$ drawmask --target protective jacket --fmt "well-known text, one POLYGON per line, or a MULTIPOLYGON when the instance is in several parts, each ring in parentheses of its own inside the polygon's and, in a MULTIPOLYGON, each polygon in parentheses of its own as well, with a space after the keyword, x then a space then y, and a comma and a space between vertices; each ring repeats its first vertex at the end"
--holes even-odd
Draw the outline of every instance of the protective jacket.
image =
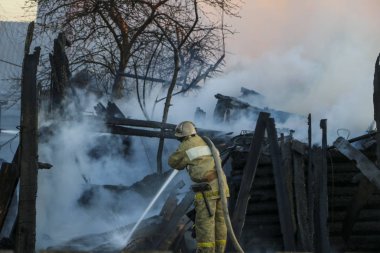
MULTIPOLYGON (((219 188, 214 159, 210 149, 205 141, 199 135, 186 136, 177 149, 169 158, 168 162, 171 167, 179 170, 187 168, 190 177, 195 183, 208 182, 212 190, 204 192, 209 204, 211 216, 207 209, 201 192, 195 193, 195 199, 194 203, 196 212, 195 226, 197 245, 197 253, 225 253, 227 234, 227 230, 224 218, 219 192, 219 188)), ((230 196, 225 175, 222 176, 226 191, 226 196, 230 196)))
MULTIPOLYGON (((180 170, 187 168, 188 172, 190 176, 191 180, 197 183, 204 182, 208 182, 212 188, 211 192, 205 194, 212 199, 216 199, 220 197, 219 194, 219 189, 215 165, 210 149, 204 140, 197 135, 186 137, 181 143, 178 148, 169 158, 168 162, 171 167, 175 169, 180 170)), ((227 183, 225 175, 222 175, 225 186, 227 197, 229 197, 229 192, 227 183)))

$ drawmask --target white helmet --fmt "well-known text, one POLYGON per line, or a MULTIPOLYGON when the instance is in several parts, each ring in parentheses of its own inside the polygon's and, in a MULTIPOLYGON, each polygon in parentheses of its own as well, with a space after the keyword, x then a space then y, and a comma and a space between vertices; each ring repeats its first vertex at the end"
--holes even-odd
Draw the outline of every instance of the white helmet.
POLYGON ((190 136, 196 134, 196 132, 195 125, 190 121, 183 121, 177 125, 175 129, 175 133, 174 135, 179 138, 184 137, 190 136))

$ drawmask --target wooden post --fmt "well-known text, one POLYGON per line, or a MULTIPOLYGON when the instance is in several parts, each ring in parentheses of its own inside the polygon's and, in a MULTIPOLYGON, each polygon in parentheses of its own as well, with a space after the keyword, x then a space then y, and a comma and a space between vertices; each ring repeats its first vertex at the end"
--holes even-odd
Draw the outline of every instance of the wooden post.
POLYGON ((250 145, 250 150, 248 154, 247 159, 245 166, 243 170, 243 175, 237 200, 232 219, 232 223, 237 240, 240 239, 245 220, 248 204, 250 197, 250 193, 256 172, 257 167, 262 150, 262 145, 264 138, 266 121, 267 121, 270 115, 269 113, 261 112, 259 115, 254 134, 252 141, 250 145))
POLYGON ((315 208, 317 208, 317 212, 315 214, 315 234, 316 252, 321 253, 330 252, 329 239, 329 233, 327 224, 328 210, 328 201, 327 178, 327 119, 320 120, 320 126, 322 130, 322 149, 318 153, 318 160, 317 164, 319 164, 318 168, 315 168, 317 180, 316 181, 318 185, 316 191, 317 195, 316 199, 318 204, 315 205, 315 208))
POLYGON ((310 229, 310 236, 311 240, 310 245, 313 247, 310 249, 314 249, 314 210, 315 194, 314 190, 315 186, 315 177, 313 168, 312 163, 313 159, 312 138, 312 121, 311 114, 309 114, 308 117, 308 158, 307 179, 307 185, 308 203, 307 207, 308 211, 308 217, 310 229))
POLYGON ((380 53, 376 61, 375 66, 374 79, 373 83, 374 89, 373 97, 374 111, 374 119, 376 122, 377 133, 376 136, 377 147, 376 150, 377 160, 377 164, 379 167, 380 157, 380 64, 380 53))
POLYGON ((54 41, 54 49, 53 54, 49 55, 51 66, 51 85, 50 90, 51 102, 50 100, 51 106, 50 110, 54 111, 62 109, 61 104, 64 98, 67 87, 68 89, 70 76, 69 63, 65 52, 65 48, 69 43, 63 33, 59 33, 58 37, 54 41))
POLYGON ((286 186, 285 177, 281 161, 281 154, 277 139, 277 132, 275 127, 275 123, 273 118, 269 118, 267 121, 267 130, 268 136, 270 143, 270 148, 271 154, 274 173, 275 184, 276 192, 276 196, 279 214, 281 229, 284 245, 284 251, 296 251, 295 238, 294 227, 293 227, 291 211, 289 199, 289 194, 288 190, 286 186))
POLYGON ((312 235, 310 227, 310 222, 308 218, 308 209, 304 207, 308 205, 307 198, 305 180, 305 164, 303 155, 296 152, 294 152, 293 155, 294 182, 295 204, 296 208, 297 224, 297 237, 298 241, 297 246, 299 250, 304 250, 311 251, 313 244, 312 235))
POLYGON ((289 196, 288 194, 290 208, 290 212, 294 231, 296 231, 297 224, 296 223, 295 211, 294 194, 294 178, 293 157, 291 147, 291 142, 289 141, 285 141, 283 133, 280 138, 280 148, 282 160, 282 164, 283 168, 285 184, 288 191, 289 196))
POLYGON ((20 139, 21 143, 20 148, 20 183, 19 214, 18 230, 16 248, 16 253, 35 253, 36 204, 37 182, 37 162, 38 150, 37 136, 38 126, 37 122, 38 118, 37 106, 37 84, 36 80, 37 68, 39 62, 40 48, 36 47, 33 54, 26 54, 24 59, 22 76, 21 99, 21 135, 20 139))

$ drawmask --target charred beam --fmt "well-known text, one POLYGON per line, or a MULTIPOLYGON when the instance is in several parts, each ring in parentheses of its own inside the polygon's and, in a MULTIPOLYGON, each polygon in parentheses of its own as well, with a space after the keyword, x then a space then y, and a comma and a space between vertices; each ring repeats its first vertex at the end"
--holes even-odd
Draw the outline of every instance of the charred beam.
POLYGON ((255 176, 259 159, 261 155, 265 131, 266 122, 270 115, 264 112, 259 114, 259 116, 251 144, 250 149, 245 166, 243 170, 243 175, 237 200, 235 208, 233 213, 232 222, 237 240, 241 237, 242 230, 245 222, 245 218, 250 197, 250 193, 255 176))
POLYGON ((315 191, 316 195, 315 201, 315 214, 314 218, 315 238, 315 244, 316 252, 319 253, 330 252, 328 228, 327 226, 328 210, 328 200, 327 177, 327 137, 327 120, 324 119, 320 121, 320 127, 322 130, 322 149, 319 149, 316 155, 314 171, 315 169, 316 182, 317 182, 315 191))
POLYGON ((173 242, 177 236, 177 232, 176 228, 181 219, 189 208, 193 202, 194 198, 192 193, 190 190, 185 196, 181 202, 176 208, 169 222, 165 222, 160 233, 160 237, 156 239, 157 244, 156 245, 155 249, 164 250, 169 249, 170 245, 172 245, 173 242))
POLYGON ((315 198, 314 194, 315 182, 315 177, 313 168, 312 163, 313 159, 312 138, 312 118, 310 113, 308 116, 308 157, 307 178, 307 195, 308 203, 307 207, 308 211, 308 217, 310 229, 310 236, 311 240, 310 243, 313 250, 314 248, 314 231, 315 233, 314 226, 314 206, 315 198))
POLYGON ((293 158, 294 180, 294 193, 296 210, 297 224, 297 239, 298 243, 297 246, 299 250, 311 251, 313 247, 313 242, 309 217, 307 206, 307 197, 305 181, 305 164, 303 156, 297 153, 293 153, 293 158))
POLYGON ((276 196, 279 213, 282 237, 283 238, 284 248, 287 251, 296 251, 295 238, 295 229, 293 226, 292 220, 291 209, 289 199, 290 198, 288 190, 286 186, 285 177, 281 161, 282 161, 281 156, 280 148, 277 139, 277 132, 275 127, 275 123, 273 118, 269 118, 267 121, 267 128, 268 138, 270 142, 270 149, 273 165, 274 176, 275 182, 276 196))
POLYGON ((17 241, 16 246, 16 252, 21 253, 32 253, 35 251, 36 221, 36 206, 37 184, 37 171, 38 143, 37 138, 38 126, 37 119, 38 121, 37 82, 36 77, 40 54, 40 48, 36 47, 33 54, 26 54, 24 60, 23 66, 21 96, 21 112, 20 159, 20 192, 17 241))
POLYGON ((108 130, 111 134, 126 135, 134 136, 149 137, 160 138, 163 134, 164 138, 171 139, 175 139, 174 132, 170 131, 171 132, 167 131, 162 132, 158 131, 153 131, 127 127, 119 126, 110 126, 108 130))
POLYGON ((283 141, 280 146, 282 162, 284 173, 285 187, 286 185, 288 195, 288 199, 290 208, 291 221, 293 225, 294 231, 295 233, 296 229, 296 226, 294 200, 293 198, 294 194, 294 189, 293 185, 294 179, 293 161, 292 157, 291 142, 283 140, 283 141))
MULTIPOLYGON (((161 134, 159 131, 148 130, 142 128, 151 128, 164 129, 164 138, 175 139, 174 132, 176 125, 167 123, 163 124, 161 122, 140 120, 124 118, 109 118, 106 120, 106 124, 108 127, 110 132, 114 134, 140 136, 160 138, 161 134)), ((198 134, 208 136, 211 138, 215 138, 230 134, 225 132, 218 131, 207 129, 197 128, 198 134)), ((89 118, 95 121, 102 122, 102 119, 95 117, 89 118)))
MULTIPOLYGON (((379 63, 380 59, 380 53, 376 61, 375 65, 374 82, 373 80, 374 91, 373 95, 374 113, 374 119, 376 122, 377 129, 380 129, 380 67, 379 63)), ((380 157, 380 133, 378 132, 377 131, 376 138, 377 145, 376 149, 377 161, 377 165, 379 165, 380 157)))
POLYGON ((116 125, 123 126, 143 127, 148 128, 157 128, 161 129, 161 128, 174 130, 176 126, 175 124, 169 124, 167 123, 163 124, 160 122, 154 121, 140 120, 124 118, 108 118, 106 122, 107 125, 112 126, 116 125))
POLYGON ((51 66, 51 86, 50 90, 51 94, 50 93, 51 99, 51 108, 54 112, 54 110, 61 109, 61 105, 64 99, 65 93, 69 85, 69 79, 71 75, 69 68, 69 62, 65 52, 65 48, 68 43, 64 33, 60 33, 54 41, 54 45, 53 54, 49 55, 51 66))
POLYGON ((356 165, 359 170, 367 177, 369 181, 375 185, 379 190, 380 188, 380 171, 377 167, 377 166, 372 163, 366 156, 352 146, 348 141, 341 137, 339 137, 334 143, 333 145, 344 155, 349 159, 352 160, 356 161, 356 165))

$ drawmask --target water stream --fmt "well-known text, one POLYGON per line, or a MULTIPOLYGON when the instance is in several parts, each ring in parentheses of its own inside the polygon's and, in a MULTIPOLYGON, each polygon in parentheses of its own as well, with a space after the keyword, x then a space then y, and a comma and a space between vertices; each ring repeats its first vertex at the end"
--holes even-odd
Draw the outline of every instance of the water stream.
POLYGON ((151 209, 160 196, 169 184, 173 179, 178 172, 178 170, 173 170, 173 171, 160 189, 150 203, 141 216, 132 229, 128 235, 125 242, 126 244, 127 246, 132 236, 140 224, 151 209))

